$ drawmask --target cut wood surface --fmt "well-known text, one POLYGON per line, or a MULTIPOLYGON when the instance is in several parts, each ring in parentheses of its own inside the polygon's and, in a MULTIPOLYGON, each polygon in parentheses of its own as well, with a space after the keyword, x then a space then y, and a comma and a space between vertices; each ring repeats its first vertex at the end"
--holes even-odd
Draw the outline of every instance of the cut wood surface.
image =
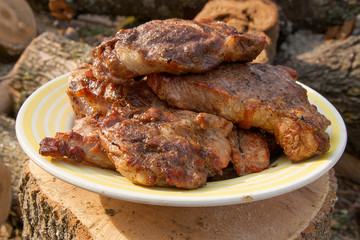
POLYGON ((360 56, 360 36, 352 36, 344 40, 323 41, 323 35, 318 34, 314 34, 308 31, 299 31, 294 34, 289 36, 286 41, 281 46, 275 63, 291 67, 297 70, 299 76, 298 80, 319 92, 335 106, 342 116, 346 124, 348 134, 347 151, 356 157, 360 158, 360 56))
POLYGON ((19 55, 36 35, 36 24, 34 15, 31 8, 25 0, 2 0, 0 3, 0 61, 11 60, 19 55))
POLYGON ((30 161, 25 166, 24 173, 20 187, 20 199, 23 211, 24 224, 23 237, 27 239, 176 239, 328 239, 332 212, 336 199, 336 189, 337 185, 332 172, 327 173, 311 184, 290 193, 269 199, 255 202, 229 206, 192 208, 148 205, 114 199, 90 192, 61 181, 41 169, 34 162, 30 161))
POLYGON ((202 18, 210 18, 210 19, 223 21, 235 28, 240 32, 248 32, 257 35, 266 37, 269 45, 255 60, 254 62, 258 62, 262 63, 269 62, 269 63, 273 62, 276 52, 276 48, 279 31, 279 25, 278 8, 276 4, 269 0, 244 0, 240 1, 236 0, 214 0, 208 2, 200 12, 196 15, 195 20, 198 20, 202 18))
POLYGON ((86 62, 92 62, 92 47, 86 44, 70 40, 62 37, 50 32, 44 32, 36 38, 30 43, 14 66, 10 85, 11 93, 10 97, 11 97, 13 104, 14 111, 16 114, 22 104, 31 93, 50 80, 70 71, 74 70, 86 62))

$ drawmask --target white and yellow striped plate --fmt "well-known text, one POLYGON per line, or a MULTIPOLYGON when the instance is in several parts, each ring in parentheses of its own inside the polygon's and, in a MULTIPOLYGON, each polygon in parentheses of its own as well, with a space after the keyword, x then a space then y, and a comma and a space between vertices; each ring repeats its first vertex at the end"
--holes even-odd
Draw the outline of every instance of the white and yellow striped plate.
POLYGON ((222 181, 210 182, 204 187, 193 190, 188 190, 148 187, 135 185, 115 171, 105 170, 83 165, 77 165, 51 159, 38 154, 39 142, 46 136, 53 137, 57 131, 63 132, 71 129, 74 117, 70 103, 65 92, 68 73, 51 81, 38 89, 25 101, 18 114, 16 122, 16 130, 18 141, 28 156, 37 164, 46 171, 62 180, 79 187, 110 197, 137 202, 160 205, 185 206, 211 206, 236 204, 264 199, 280 195, 302 187, 312 182, 331 169, 343 153, 346 143, 347 135, 345 125, 339 113, 326 99, 308 87, 304 86, 307 90, 310 101, 318 107, 319 111, 323 113, 332 123, 327 131, 331 137, 331 146, 329 151, 323 155, 300 163, 294 164, 284 156, 278 158, 271 167, 259 173, 222 181))

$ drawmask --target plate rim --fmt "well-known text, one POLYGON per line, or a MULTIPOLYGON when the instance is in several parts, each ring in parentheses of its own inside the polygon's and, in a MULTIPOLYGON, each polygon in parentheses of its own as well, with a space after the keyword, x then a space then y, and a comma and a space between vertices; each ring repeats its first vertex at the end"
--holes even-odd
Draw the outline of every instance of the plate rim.
MULTIPOLYGON (((122 189, 116 189, 114 193, 114 188, 102 185, 98 183, 90 182, 67 172, 63 169, 55 168, 53 164, 45 159, 35 151, 29 142, 25 141, 22 125, 27 108, 30 103, 37 94, 56 82, 65 80, 65 84, 67 84, 66 78, 72 73, 68 72, 51 80, 40 87, 29 96, 22 105, 17 115, 15 125, 16 134, 19 144, 32 161, 45 171, 67 183, 109 197, 134 202, 155 205, 189 207, 197 207, 220 206, 238 204, 262 200, 272 197, 278 196, 295 190, 305 186, 315 181, 333 167, 340 158, 345 150, 347 139, 347 133, 346 126, 343 119, 337 110, 328 100, 315 90, 300 82, 297 82, 309 92, 316 95, 331 111, 335 116, 339 124, 340 131, 338 144, 333 154, 329 156, 334 158, 320 171, 314 172, 306 179, 291 186, 287 186, 288 184, 282 185, 279 189, 275 189, 277 194, 272 194, 263 190, 257 192, 256 196, 249 194, 244 194, 213 196, 204 198, 202 197, 190 197, 184 196, 180 199, 178 196, 156 195, 134 192, 122 189)), ((179 192, 187 192, 193 190, 179 190, 179 192)), ((138 186, 143 188, 143 186, 138 186)))

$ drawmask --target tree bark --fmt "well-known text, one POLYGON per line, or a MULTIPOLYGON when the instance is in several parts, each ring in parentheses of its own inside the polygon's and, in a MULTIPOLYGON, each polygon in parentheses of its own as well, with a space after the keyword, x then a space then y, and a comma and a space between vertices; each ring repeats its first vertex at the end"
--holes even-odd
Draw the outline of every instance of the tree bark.
POLYGON ((360 56, 360 36, 352 36, 344 40, 323 41, 323 35, 317 34, 313 34, 308 31, 300 31, 288 37, 287 41, 282 44, 276 60, 276 64, 282 64, 293 68, 298 71, 299 77, 299 81, 309 86, 319 92, 331 102, 335 106, 342 116, 346 124, 348 135, 347 151, 360 159, 360 56))
POLYGON ((351 180, 353 182, 360 184, 360 159, 353 156, 347 153, 344 153, 337 163, 334 167, 334 168, 336 172, 336 176, 351 180))
MULTIPOLYGON (((360 4, 358 0, 308 0, 304 1, 282 0, 273 0, 280 8, 281 27, 283 32, 287 35, 299 29, 310 29, 316 31, 325 32, 330 26, 341 25, 347 20, 354 19, 360 10, 360 4)), ((175 17, 192 19, 202 8, 207 1, 205 0, 197 0, 193 1, 187 0, 168 1, 162 0, 155 0, 149 1, 145 0, 139 1, 122 1, 100 0, 102 1, 86 0, 77 1, 73 0, 61 0, 77 11, 87 13, 144 17, 148 19, 175 17)), ((49 0, 27 0, 35 10, 48 11, 49 9, 48 4, 49 0)))
POLYGON ((24 239, 135 239, 273 239, 328 239, 330 232, 330 224, 333 208, 337 198, 335 193, 337 186, 333 170, 325 174, 313 183, 296 191, 266 200, 237 205, 199 208, 159 206, 148 205, 123 201, 106 197, 75 187, 52 176, 41 169, 34 162, 29 161, 25 166, 21 184, 20 199, 22 206, 24 221, 23 235, 24 239))
POLYGON ((0 107, 0 114, 12 114, 12 105, 11 103, 9 89, 10 91, 10 85, 9 87, 11 80, 12 72, 10 69, 10 72, 3 76, 0 76, 0 94, 2 103, 0 107))
POLYGON ((11 189, 13 202, 12 205, 13 209, 20 213, 19 209, 18 196, 19 191, 18 188, 22 171, 23 169, 23 165, 26 160, 26 156, 19 144, 16 137, 15 130, 15 120, 11 118, 7 117, 3 115, 0 115, 0 137, 1 141, 0 146, 0 161, 2 161, 6 167, 10 170, 11 174, 11 189))
POLYGON ((280 7, 281 29, 283 35, 288 35, 300 29, 309 29, 316 32, 323 33, 330 27, 338 25, 341 26, 346 20, 350 20, 356 18, 356 16, 360 11, 360 3, 358 0, 354 1, 348 0, 307 0, 303 1, 283 0, 274 0, 280 7))
POLYGON ((5 166, 2 160, 0 158, 0 177, 1 175, 0 182, 0 210, 1 208, 0 215, 0 226, 4 223, 7 218, 10 211, 11 203, 11 182, 10 173, 9 169, 5 166))
MULTIPOLYGON (((8 178, 10 178, 7 183, 9 185, 4 185, 3 189, 0 188, 0 194, 7 192, 6 201, 10 200, 10 215, 5 206, 0 204, 0 223, 1 229, 0 240, 2 236, 6 239, 19 234, 20 229, 22 229, 22 216, 18 197, 19 191, 19 185, 24 164, 26 160, 26 156, 19 144, 16 137, 15 130, 15 120, 6 116, 0 114, 0 163, 3 163, 11 174, 8 175, 4 172, 0 174, 0 182, 4 181, 8 178), (4 215, 8 215, 6 222, 1 227, 1 220, 4 215)), ((0 199, 3 198, 1 195, 0 199)), ((7 202, 2 203, 8 204, 7 202)))
POLYGON ((11 93, 10 97, 12 101, 14 112, 17 113, 23 103, 30 94, 46 82, 70 71, 74 70, 84 63, 88 63, 92 61, 92 49, 89 45, 64 38, 50 32, 44 32, 36 38, 30 43, 14 66, 10 86, 11 93))
MULTIPOLYGON (((99 1, 91 0, 50 0, 49 9, 53 14, 61 17, 61 11, 64 14, 68 14, 72 12, 77 13, 87 13, 103 15, 107 15, 134 16, 145 21, 152 19, 180 18, 187 19, 192 19, 201 9, 207 0, 174 0, 170 1, 164 0, 122 0, 115 1, 109 0, 103 0, 99 1)), ((30 2, 36 2, 35 0, 30 0, 30 2)), ((40 6, 35 3, 34 6, 40 6)))

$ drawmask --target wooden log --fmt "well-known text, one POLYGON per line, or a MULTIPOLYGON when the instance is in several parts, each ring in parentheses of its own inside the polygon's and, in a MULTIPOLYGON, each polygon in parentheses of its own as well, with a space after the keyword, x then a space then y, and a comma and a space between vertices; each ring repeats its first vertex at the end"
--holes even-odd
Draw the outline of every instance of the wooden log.
POLYGON ((22 222, 22 216, 18 197, 20 180, 23 169, 23 165, 26 160, 26 156, 19 144, 16 137, 15 130, 15 120, 0 113, 0 163, 3 163, 6 168, 10 173, 8 176, 6 172, 0 173, 0 182, 5 181, 9 178, 8 183, 2 190, 0 186, 0 192, 8 192, 6 196, 7 197, 6 201, 10 201, 3 204, 9 204, 10 210, 5 206, 0 204, 0 219, 2 220, 4 216, 9 215, 5 222, 2 226, 0 220, 0 239, 6 239, 15 238, 17 236, 21 236, 22 222))
POLYGON ((336 171, 336 176, 344 178, 350 180, 355 183, 360 184, 360 159, 355 157, 348 153, 344 153, 340 159, 337 163, 334 168, 336 171))
POLYGON ((2 0, 0 3, 0 61, 5 62, 12 61, 18 57, 25 48, 36 35, 36 24, 34 15, 31 8, 25 0, 2 0))
POLYGON ((23 238, 28 239, 153 239, 328 239, 330 232, 330 224, 333 208, 337 198, 335 193, 337 185, 333 170, 327 173, 311 184, 293 192, 269 199, 250 203, 229 206, 192 208, 188 207, 155 206, 129 202, 110 198, 84 190, 59 180, 41 169, 34 162, 30 161, 25 165, 19 195, 24 217, 23 238))
POLYGON ((0 226, 4 223, 7 218, 10 211, 11 201, 11 184, 10 173, 9 169, 5 166, 1 159, 0 160, 0 177, 1 175, 0 182, 0 210, 1 208, 0 215, 0 226))
MULTIPOLYGON (((68 16, 72 13, 88 13, 104 15, 134 16, 145 21, 152 19, 163 19, 177 17, 175 18, 191 19, 199 12, 207 0, 198 0, 194 1, 190 0, 174 0, 170 1, 162 0, 154 0, 150 1, 146 0, 117 0, 119 1, 105 0, 96 1, 90 0, 49 0, 49 8, 53 15, 58 17, 61 20, 70 20, 68 16)), ((34 0, 30 0, 30 2, 34 2, 34 0)))
POLYGON ((280 0, 274 0, 280 7, 281 31, 282 35, 288 35, 300 29, 308 29, 316 32, 323 33, 330 27, 343 25, 346 20, 350 20, 356 18, 356 16, 360 11, 360 5, 359 1, 326 0, 308 0, 302 1, 280 0))
POLYGON ((23 168, 25 161, 26 156, 19 144, 16 137, 15 130, 15 120, 4 115, 0 115, 0 154, 0 161, 10 170, 11 174, 11 189, 12 209, 17 215, 21 215, 18 198, 19 189, 18 188, 23 168))
POLYGON ((343 25, 338 25, 328 28, 324 35, 324 38, 329 40, 330 39, 339 39, 344 40, 348 37, 352 35, 356 27, 356 19, 351 19, 353 20, 346 20, 343 25))
MULTIPOLYGON (((360 6, 359 1, 325 0, 308 0, 302 1, 280 0, 274 0, 280 8, 281 30, 287 35, 299 29, 309 29, 324 32, 331 26, 342 25, 347 20, 354 19, 360 10, 360 6)), ((76 12, 100 14, 105 15, 142 16, 148 19, 163 18, 168 18, 169 14, 173 17, 189 16, 189 19, 193 18, 202 8, 207 1, 206 0, 184 1, 179 0, 175 1, 169 1, 159 0, 149 1, 145 0, 139 1, 120 1, 102 0, 100 1, 86 0, 77 1, 73 0, 60 0, 65 2, 76 12)), ((49 11, 48 4, 49 0, 27 0, 36 11, 49 11)))
POLYGON ((65 0, 49 0, 49 8, 52 16, 61 21, 70 21, 73 17, 74 13, 74 9, 73 9, 69 6, 65 0))
POLYGON ((10 95, 13 105, 14 112, 17 113, 22 104, 30 94, 42 85, 52 79, 77 68, 81 65, 92 61, 92 47, 86 44, 70 40, 62 37, 50 32, 44 32, 36 38, 30 43, 14 66, 10 86, 11 93, 10 95))
POLYGON ((293 68, 298 71, 300 81, 321 93, 325 97, 336 107, 341 114, 346 124, 348 132, 348 141, 346 151, 354 155, 355 157, 360 158, 360 122, 360 36, 352 36, 344 40, 323 41, 323 35, 318 34, 314 34, 308 31, 300 31, 287 38, 287 41, 282 44, 276 60, 276 64, 282 64, 293 68))
POLYGON ((254 62, 266 63, 267 62, 272 63, 276 54, 276 49, 279 32, 279 27, 278 8, 276 4, 269 0, 213 0, 206 3, 203 9, 198 13, 194 19, 197 20, 203 18, 210 18, 210 19, 223 21, 235 28, 240 32, 248 32, 257 35, 266 37, 269 45, 255 60, 254 62))
POLYGON ((12 71, 9 72, 9 73, 3 76, 0 76, 0 94, 2 103, 0 107, 0 114, 11 114, 12 110, 12 106, 10 98, 10 88, 9 86, 11 81, 12 75, 12 71))

